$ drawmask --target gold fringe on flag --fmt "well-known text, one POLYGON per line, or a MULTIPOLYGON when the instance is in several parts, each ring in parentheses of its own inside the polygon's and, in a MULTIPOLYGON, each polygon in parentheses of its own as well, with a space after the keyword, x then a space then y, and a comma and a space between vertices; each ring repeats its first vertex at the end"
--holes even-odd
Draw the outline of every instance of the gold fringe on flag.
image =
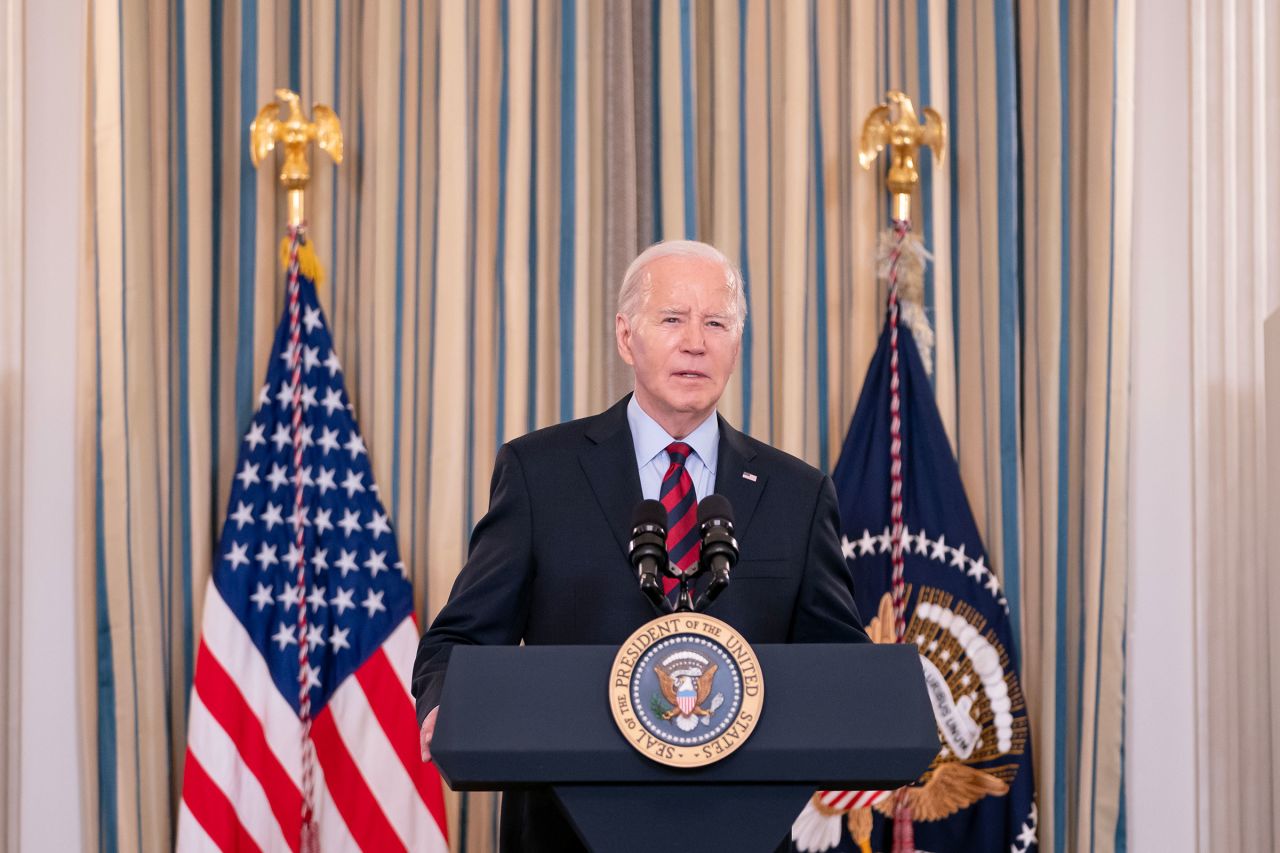
MULTIPOLYGON (((318 288, 324 279, 324 271, 313 248, 313 244, 308 240, 298 245, 298 256, 299 270, 301 274, 312 281, 318 288)), ((280 243, 280 258, 283 270, 288 270, 291 238, 285 236, 280 243)))

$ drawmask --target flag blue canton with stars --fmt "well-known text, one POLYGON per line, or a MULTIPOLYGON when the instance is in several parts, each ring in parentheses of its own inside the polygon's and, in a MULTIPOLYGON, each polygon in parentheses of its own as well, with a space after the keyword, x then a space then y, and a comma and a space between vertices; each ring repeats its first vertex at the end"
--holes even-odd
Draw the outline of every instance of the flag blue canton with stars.
POLYGON ((301 334, 302 478, 304 493, 302 519, 295 510, 291 402, 293 395, 288 310, 276 331, 266 383, 260 391, 255 414, 242 443, 212 580, 265 659, 277 688, 297 710, 299 706, 298 642, 308 642, 312 716, 319 712, 337 687, 363 663, 413 610, 412 588, 399 555, 389 519, 378 497, 369 458, 344 386, 343 375, 311 281, 300 275, 301 334), (306 637, 296 637, 297 607, 309 607, 306 637), (295 543, 297 523, 303 524, 305 548, 300 553, 295 543), (297 587, 297 567, 305 559, 306 588, 297 587))
MULTIPOLYGON (((909 791, 916 849, 940 853, 982 851, 1022 853, 1038 850, 1031 741, 1008 605, 996 575, 988 561, 934 397, 934 393, 909 329, 899 326, 901 428, 904 488, 904 577, 907 593, 904 640, 919 647, 939 730, 941 749, 929 771, 909 791)), ((891 603, 890 341, 887 323, 868 373, 833 479, 840 501, 844 553, 854 573, 858 606, 874 639, 885 642, 894 628, 891 603)), ((849 826, 871 826, 870 850, 889 851, 893 841, 892 798, 872 808, 873 821, 846 819, 849 826)), ((846 826, 842 831, 842 849, 859 849, 846 826)))

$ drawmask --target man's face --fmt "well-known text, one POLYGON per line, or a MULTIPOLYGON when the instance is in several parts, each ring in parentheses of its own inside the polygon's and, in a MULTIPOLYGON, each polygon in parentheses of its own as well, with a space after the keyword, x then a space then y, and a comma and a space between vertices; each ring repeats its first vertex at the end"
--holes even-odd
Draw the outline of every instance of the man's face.
POLYGON ((672 255, 656 259, 646 267, 651 284, 634 319, 619 313, 616 318, 617 345, 622 358, 634 368, 638 403, 675 437, 681 437, 702 422, 714 409, 735 366, 742 336, 735 315, 735 295, 726 285, 726 271, 719 263, 703 258, 672 255))

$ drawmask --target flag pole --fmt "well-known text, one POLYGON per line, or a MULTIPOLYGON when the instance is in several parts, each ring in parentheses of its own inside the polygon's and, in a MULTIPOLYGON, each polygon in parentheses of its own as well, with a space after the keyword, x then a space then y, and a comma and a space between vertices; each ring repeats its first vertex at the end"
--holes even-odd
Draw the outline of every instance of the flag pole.
MULTIPOLYGON (((918 147, 929 146, 939 163, 944 159, 947 145, 947 125, 933 108, 923 108, 924 122, 918 120, 912 100, 900 91, 887 91, 885 101, 872 110, 864 122, 859 145, 859 164, 869 170, 885 146, 890 150, 886 186, 890 196, 890 232, 880 245, 885 257, 880 271, 888 283, 888 318, 890 341, 890 409, 891 587, 895 641, 903 642, 906 628, 903 541, 903 487, 900 380, 898 334, 903 305, 902 294, 903 277, 923 270, 923 248, 911 238, 911 203, 919 182, 916 154, 918 147)), ((911 810, 908 798, 900 790, 894 804, 893 853, 909 853, 915 849, 911 810)))
POLYGON ((288 105, 288 114, 282 118, 280 106, 275 100, 263 106, 250 127, 251 158, 256 168, 279 142, 284 146, 284 161, 279 178, 287 193, 288 234, 282 248, 288 274, 289 348, 291 437, 293 449, 291 479, 294 490, 294 510, 291 522, 297 551, 296 588, 299 598, 297 624, 299 676, 298 685, 302 786, 300 847, 303 853, 319 853, 318 828, 315 817, 315 755, 311 735, 311 688, 318 670, 310 665, 307 635, 307 590, 305 544, 305 520, 302 417, 302 358, 300 304, 300 272, 315 280, 319 275, 319 265, 305 237, 305 192, 311 176, 306 147, 313 141, 339 165, 343 157, 343 143, 340 122, 333 110, 323 105, 313 106, 314 121, 307 121, 301 112, 298 93, 279 88, 275 94, 288 105))

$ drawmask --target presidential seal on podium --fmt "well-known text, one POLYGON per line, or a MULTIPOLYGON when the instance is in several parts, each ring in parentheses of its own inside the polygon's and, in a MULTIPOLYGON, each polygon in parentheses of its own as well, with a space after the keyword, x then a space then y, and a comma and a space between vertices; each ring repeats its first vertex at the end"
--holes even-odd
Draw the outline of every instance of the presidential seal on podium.
POLYGON ((613 664, 609 694, 612 713, 621 733, 633 747, 654 761, 676 767, 697 767, 709 765, 731 754, 751 735, 759 721, 763 700, 764 684, 757 657, 745 639, 727 623, 700 613, 685 611, 654 619, 632 634, 621 647, 613 664))

